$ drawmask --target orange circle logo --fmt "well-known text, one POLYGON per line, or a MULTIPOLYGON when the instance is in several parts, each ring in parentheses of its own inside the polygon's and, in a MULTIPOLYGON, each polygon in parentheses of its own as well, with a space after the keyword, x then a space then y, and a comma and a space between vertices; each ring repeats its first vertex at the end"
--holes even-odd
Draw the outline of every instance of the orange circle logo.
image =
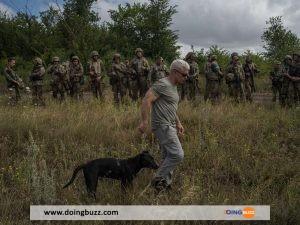
POLYGON ((251 207, 247 207, 243 209, 243 217, 249 219, 253 218, 255 215, 255 209, 251 207))

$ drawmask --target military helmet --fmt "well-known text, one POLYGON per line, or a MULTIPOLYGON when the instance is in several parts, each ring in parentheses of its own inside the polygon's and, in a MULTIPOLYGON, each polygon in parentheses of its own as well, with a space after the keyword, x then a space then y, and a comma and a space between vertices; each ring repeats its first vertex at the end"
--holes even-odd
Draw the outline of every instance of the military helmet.
POLYGON ((113 60, 115 60, 117 58, 121 58, 121 55, 119 53, 115 53, 113 56, 113 60))
POLYGON ((59 57, 56 56, 52 58, 52 62, 59 62, 60 61, 59 57))
POLYGON ((99 53, 96 51, 92 51, 91 53, 91 57, 98 56, 99 56, 99 53))
POLYGON ((72 57, 72 61, 77 60, 79 61, 79 57, 75 55, 73 56, 72 57))
POLYGON ((42 63, 42 59, 38 57, 35 57, 33 61, 35 63, 33 64, 41 65, 42 63))
POLYGON ((135 51, 135 55, 136 54, 139 52, 143 53, 143 50, 141 48, 137 48, 135 51))
POLYGON ((9 62, 13 60, 17 60, 16 59, 15 57, 9 57, 8 60, 9 62))
POLYGON ((191 52, 187 53, 187 54, 185 58, 185 60, 188 60, 192 58, 192 57, 196 57, 196 54, 194 52, 191 52))
POLYGON ((231 55, 231 58, 235 57, 233 56, 238 56, 238 53, 237 52, 233 52, 231 55))
POLYGON ((234 55, 232 58, 232 60, 237 59, 235 60, 239 60, 239 56, 238 55, 234 55))
POLYGON ((212 60, 217 60, 217 56, 215 55, 211 55, 210 58, 212 60))
POLYGON ((284 59, 285 60, 292 60, 292 56, 288 55, 286 55, 284 59))

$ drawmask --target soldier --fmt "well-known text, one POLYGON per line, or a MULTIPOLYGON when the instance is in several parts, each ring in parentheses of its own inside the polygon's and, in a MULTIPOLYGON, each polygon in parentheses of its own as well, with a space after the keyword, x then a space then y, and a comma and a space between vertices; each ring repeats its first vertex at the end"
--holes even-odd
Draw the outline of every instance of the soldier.
POLYGON ((61 66, 59 57, 56 56, 52 58, 52 65, 47 69, 47 73, 51 76, 51 83, 53 98, 57 99, 58 98, 58 94, 60 95, 59 100, 62 101, 65 99, 65 91, 67 83, 66 79, 66 69, 62 64, 61 66))
POLYGON ((198 94, 200 94, 199 79, 199 69, 198 65, 196 61, 196 56, 194 52, 190 52, 186 55, 185 60, 186 61, 189 63, 190 67, 189 75, 187 80, 182 86, 181 99, 184 100, 187 94, 189 100, 194 100, 196 96, 196 92, 198 92, 198 94))
POLYGON ((32 71, 29 77, 30 81, 32 84, 32 97, 33 105, 38 106, 45 106, 45 104, 42 94, 43 96, 43 90, 42 92, 43 84, 43 79, 46 71, 42 63, 42 59, 41 59, 38 57, 36 57, 33 61, 34 66, 33 67, 32 71))
POLYGON ((280 103, 282 100, 282 89, 283 75, 284 71, 282 69, 280 61, 275 61, 273 68, 273 71, 270 72, 270 79, 272 83, 272 87, 273 97, 272 101, 275 102, 276 102, 277 97, 277 93, 278 93, 279 101, 280 103))
POLYGON ((113 61, 110 73, 109 72, 110 79, 110 83, 112 87, 112 90, 114 94, 114 100, 117 104, 121 102, 123 98, 126 94, 126 89, 127 73, 127 69, 125 64, 121 63, 121 58, 120 54, 116 53, 113 58, 113 61))
POLYGON ((100 97, 102 100, 103 96, 103 90, 104 86, 103 79, 103 73, 104 67, 103 63, 101 59, 99 59, 99 55, 97 51, 92 51, 91 55, 91 59, 88 63, 88 74, 90 77, 90 84, 93 94, 96 98, 100 97))
POLYGON ((232 92, 232 94, 236 102, 240 102, 240 101, 244 102, 245 100, 245 94, 244 85, 245 77, 243 68, 239 61, 239 59, 238 55, 234 55, 232 58, 232 62, 231 63, 227 69, 227 76, 226 74, 227 79, 230 83, 230 87, 232 92))
POLYGON ((252 92, 254 92, 256 91, 255 88, 254 78, 255 74, 259 73, 259 71, 254 63, 253 63, 251 58, 249 57, 251 56, 247 56, 245 62, 246 62, 243 66, 244 71, 245 75, 245 87, 246 99, 251 102, 253 101, 252 96, 252 92))
POLYGON ((282 103, 281 103, 283 107, 288 106, 292 105, 291 104, 290 96, 289 92, 290 84, 292 83, 289 77, 292 67, 292 58, 290 55, 286 55, 284 60, 283 63, 284 75, 282 85, 282 103))
POLYGON ((9 96, 10 102, 8 103, 13 105, 17 103, 21 98, 20 92, 19 89, 21 89, 24 87, 23 82, 13 69, 16 63, 16 61, 14 57, 13 57, 8 58, 8 59, 6 67, 4 69, 4 75, 6 79, 7 83, 7 87, 9 92, 9 96))
POLYGON ((78 100, 82 99, 83 95, 81 88, 81 84, 83 77, 83 67, 79 60, 79 58, 78 56, 74 56, 73 55, 72 60, 69 66, 69 72, 68 70, 70 82, 71 88, 71 96, 77 100, 78 100))
POLYGON ((291 70, 289 79, 291 80, 293 86, 294 98, 294 104, 297 106, 299 104, 300 98, 300 81, 299 83, 300 75, 300 53, 296 53, 292 55, 294 56, 294 62, 291 70))
MULTIPOLYGON (((226 83, 228 87, 228 92, 230 97, 233 97, 233 74, 227 74, 225 77, 226 83)), ((234 52, 231 55, 231 60, 228 66, 228 68, 231 64, 232 66, 233 61, 233 57, 236 56, 238 56, 238 53, 234 52)))
POLYGON ((166 77, 169 73, 166 66, 164 64, 163 58, 159 56, 156 61, 156 62, 151 68, 149 72, 148 79, 149 86, 150 86, 155 82, 162 78, 166 77))
POLYGON ((215 103, 220 100, 221 93, 220 92, 220 86, 223 75, 217 62, 217 58, 216 55, 213 55, 209 57, 209 62, 207 63, 205 68, 206 84, 205 96, 204 97, 206 101, 208 98, 213 102, 211 103, 215 103))
POLYGON ((131 84, 132 90, 132 94, 133 100, 137 100, 138 97, 143 98, 148 89, 147 81, 147 77, 149 72, 149 66, 148 62, 144 56, 143 55, 143 51, 140 47, 135 50, 135 57, 131 62, 131 66, 134 71, 133 75, 131 79, 132 80, 131 84), (139 96, 138 95, 139 92, 139 96))

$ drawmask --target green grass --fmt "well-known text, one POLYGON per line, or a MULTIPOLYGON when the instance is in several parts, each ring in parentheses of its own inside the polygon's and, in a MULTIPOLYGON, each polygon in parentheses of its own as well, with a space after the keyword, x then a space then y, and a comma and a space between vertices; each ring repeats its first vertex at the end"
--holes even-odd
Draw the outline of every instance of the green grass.
MULTIPOLYGON (((70 177, 75 167, 85 161, 101 157, 117 157, 124 158, 132 156, 144 149, 149 149, 158 162, 160 158, 160 153, 156 142, 150 132, 144 140, 137 131, 139 120, 139 104, 130 104, 117 108, 108 101, 103 103, 92 101, 79 104, 68 102, 60 105, 49 101, 46 108, 35 108, 27 104, 14 107, 5 106, 5 100, 1 99, 0 116, 0 190, 1 201, 0 208, 1 215, 0 224, 10 225, 15 224, 29 224, 29 204, 36 204, 178 204, 262 204, 271 205, 271 221, 262 224, 296 224, 300 214, 295 207, 299 205, 299 128, 299 109, 282 109, 278 106, 253 104, 235 105, 227 100, 220 105, 214 106, 201 102, 190 103, 184 102, 180 104, 179 115, 186 130, 182 142, 186 157, 174 174, 173 193, 156 196, 151 189, 145 189, 153 175, 153 171, 143 170, 135 180, 133 188, 126 197, 122 196, 119 182, 108 180, 99 183, 96 202, 88 198, 85 189, 82 173, 68 189, 62 190, 62 187, 70 177)), ((116 222, 36 222, 32 224, 120 224, 116 222)), ((192 222, 192 224, 247 224, 236 222, 203 222, 192 222)), ((191 222, 153 222, 153 224, 191 224, 191 222)), ((149 222, 124 222, 124 224, 149 224, 149 222)))

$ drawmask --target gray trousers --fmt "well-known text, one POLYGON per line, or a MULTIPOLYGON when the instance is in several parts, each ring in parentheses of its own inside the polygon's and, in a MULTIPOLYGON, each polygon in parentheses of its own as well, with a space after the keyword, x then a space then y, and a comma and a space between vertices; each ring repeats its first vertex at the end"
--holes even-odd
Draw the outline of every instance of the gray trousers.
POLYGON ((184 157, 184 153, 180 142, 178 137, 176 128, 169 126, 165 125, 167 126, 162 126, 154 130, 153 131, 155 135, 155 136, 158 140, 160 148, 162 155, 162 162, 155 176, 155 178, 160 178, 165 179, 168 185, 172 182, 171 178, 173 171, 178 164, 182 161, 184 157))

